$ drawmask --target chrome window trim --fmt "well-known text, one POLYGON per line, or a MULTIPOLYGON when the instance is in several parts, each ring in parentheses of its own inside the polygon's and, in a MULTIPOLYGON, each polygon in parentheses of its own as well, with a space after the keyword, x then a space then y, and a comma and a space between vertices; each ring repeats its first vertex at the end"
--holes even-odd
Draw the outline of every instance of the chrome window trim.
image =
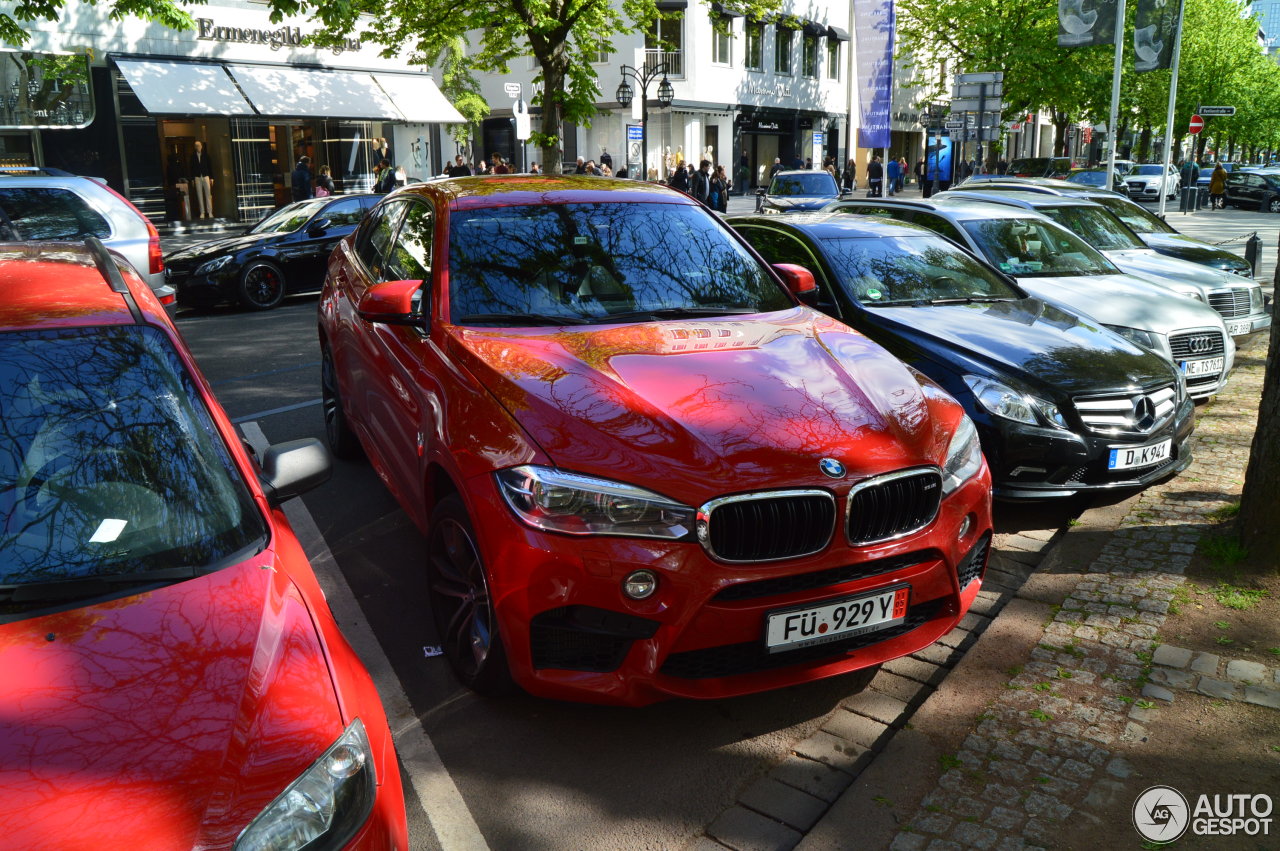
POLYGON ((936 519, 941 506, 942 496, 939 497, 938 504, 931 516, 919 526, 891 536, 867 541, 855 541, 848 535, 852 516, 852 505, 856 494, 862 490, 899 479, 911 477, 930 472, 937 476, 938 484, 940 490, 944 480, 942 468, 935 465, 926 465, 896 471, 866 479, 855 484, 845 497, 846 505, 844 527, 846 541, 850 547, 861 547, 898 540, 916 533, 932 524, 936 519))
POLYGON ((802 489, 798 488, 752 492, 713 499, 697 507, 695 519, 695 533, 699 543, 710 557, 719 562, 730 564, 755 564, 784 561, 813 555, 826 549, 834 536, 834 528, 830 529, 822 545, 810 551, 769 559, 730 559, 717 554, 711 544, 711 516, 716 509, 732 503, 798 497, 823 497, 831 501, 833 509, 833 525, 839 514, 836 496, 829 490, 812 488, 802 489))

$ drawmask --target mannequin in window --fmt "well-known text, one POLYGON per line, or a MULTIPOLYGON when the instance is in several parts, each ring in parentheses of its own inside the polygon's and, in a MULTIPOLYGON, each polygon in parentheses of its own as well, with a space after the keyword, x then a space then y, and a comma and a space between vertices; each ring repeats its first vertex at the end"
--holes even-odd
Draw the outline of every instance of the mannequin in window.
POLYGON ((377 162, 383 159, 390 159, 389 154, 389 146, 387 140, 382 137, 375 137, 373 140, 374 151, 373 152, 373 160, 377 162))
POLYGON ((194 151, 191 157, 189 166, 196 209, 195 216, 199 218, 213 218, 212 201, 213 167, 201 141, 197 140, 194 144, 194 151))
POLYGON ((676 171, 677 163, 676 155, 671 151, 670 146, 666 146, 665 151, 665 167, 666 176, 668 177, 676 171))

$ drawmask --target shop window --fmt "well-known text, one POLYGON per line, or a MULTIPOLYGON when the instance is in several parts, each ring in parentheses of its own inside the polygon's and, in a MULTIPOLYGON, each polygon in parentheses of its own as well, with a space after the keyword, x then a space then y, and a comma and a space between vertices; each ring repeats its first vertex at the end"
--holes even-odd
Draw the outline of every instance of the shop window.
POLYGON ((840 79, 840 41, 835 38, 829 38, 826 51, 826 60, 827 66, 826 71, 826 75, 828 79, 836 80, 840 79))
POLYGON ((814 37, 806 35, 803 39, 802 53, 803 63, 803 76, 811 78, 816 78, 818 74, 818 39, 814 37))
POLYGON ((763 24, 756 22, 747 22, 745 29, 745 39, 746 43, 745 56, 745 65, 748 70, 763 71, 763 24))
POLYGON ((784 27, 780 27, 776 30, 775 41, 774 70, 776 74, 788 75, 792 74, 792 47, 794 39, 795 31, 784 27))
POLYGON ((733 19, 725 16, 713 16, 712 21, 713 26, 712 39, 712 64, 732 65, 732 35, 733 19))

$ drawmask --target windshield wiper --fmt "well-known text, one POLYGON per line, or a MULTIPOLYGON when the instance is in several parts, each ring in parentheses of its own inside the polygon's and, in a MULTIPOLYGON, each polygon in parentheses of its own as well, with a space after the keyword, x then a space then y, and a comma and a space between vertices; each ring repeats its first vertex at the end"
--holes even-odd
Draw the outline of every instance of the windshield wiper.
POLYGON ((147 584, 193 578, 197 575, 197 568, 191 565, 155 570, 64 579, 0 585, 0 601, 16 603, 60 601, 94 597, 109 593, 116 586, 134 584, 147 584))
POLYGON ((588 324, 600 320, 567 315, 556 315, 525 313, 477 313, 464 315, 457 320, 456 324, 465 325, 475 323, 500 323, 507 327, 517 327, 521 325, 556 326, 563 325, 577 325, 588 324))
POLYGON ((754 314, 762 311, 755 308, 721 306, 723 307, 711 307, 677 307, 657 308, 612 314, 602 317, 601 321, 621 321, 643 318, 670 319, 754 314))
POLYGON ((938 298, 925 301, 916 302, 917 305, 931 305, 964 304, 1000 302, 1015 301, 1015 297, 985 296, 970 296, 966 297, 938 298))

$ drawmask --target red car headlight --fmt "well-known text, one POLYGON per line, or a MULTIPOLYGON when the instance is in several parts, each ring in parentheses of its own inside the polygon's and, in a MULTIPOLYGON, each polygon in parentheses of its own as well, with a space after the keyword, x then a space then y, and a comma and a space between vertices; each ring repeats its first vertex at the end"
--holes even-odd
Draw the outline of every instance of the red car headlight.
POLYGON ((538 529, 575 535, 603 535, 654 538, 674 540, 687 538, 694 527, 695 509, 647 490, 627 484, 540 466, 525 465, 495 472, 499 489, 507 503, 523 522, 538 529))

